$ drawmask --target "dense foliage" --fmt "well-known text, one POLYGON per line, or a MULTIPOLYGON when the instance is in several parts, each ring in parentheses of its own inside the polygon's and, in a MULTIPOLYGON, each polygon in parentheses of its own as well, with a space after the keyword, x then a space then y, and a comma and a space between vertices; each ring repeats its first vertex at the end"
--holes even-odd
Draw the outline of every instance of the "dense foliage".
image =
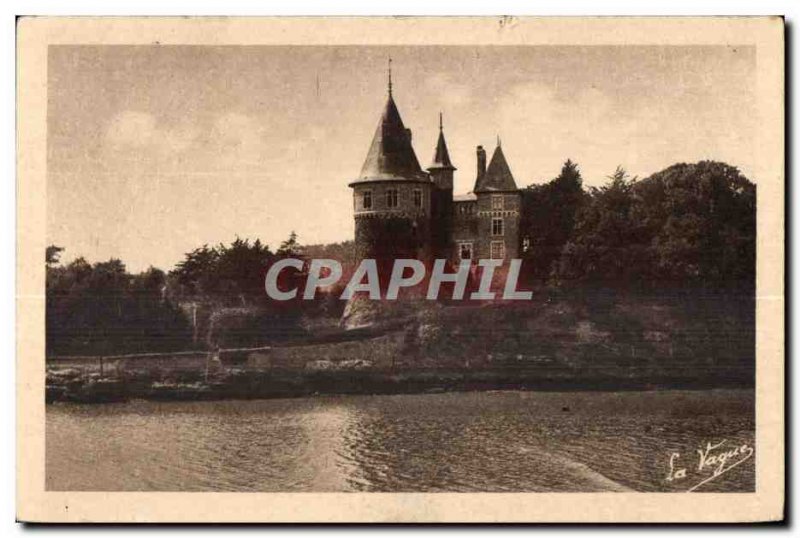
POLYGON ((337 243, 317 244, 304 246, 303 251, 309 259, 333 259, 338 261, 345 267, 354 267, 358 262, 356 250, 354 241, 350 240, 337 243))
POLYGON ((562 282, 577 281, 643 287, 691 288, 752 287, 754 283, 756 236, 756 188, 737 169, 722 163, 706 161, 693 164, 676 164, 641 181, 631 178, 619 167, 606 186, 591 189, 577 213, 573 233, 564 247, 554 275, 562 282))
POLYGON ((168 276, 159 269, 151 268, 140 274, 130 274, 123 263, 116 259, 93 264, 79 258, 66 265, 58 263, 63 248, 52 245, 46 251, 47 278, 46 332, 48 355, 119 354, 138 352, 169 351, 206 345, 205 337, 212 314, 227 321, 233 314, 223 312, 226 307, 250 307, 238 315, 252 323, 271 328, 274 332, 290 334, 295 331, 298 313, 297 305, 290 305, 279 312, 269 308, 263 288, 264 275, 270 263, 281 257, 296 257, 301 255, 296 235, 292 234, 275 253, 258 240, 236 239, 230 245, 204 246, 189 252, 168 276))
POLYGON ((79 354, 115 354, 183 349, 191 345, 192 332, 186 317, 180 309, 166 300, 164 295, 166 280, 163 270, 151 268, 141 274, 130 275, 121 261, 113 259, 91 265, 81 257, 64 266, 56 266, 57 260, 51 257, 49 248, 46 287, 46 333, 48 354, 70 355, 79 354))
POLYGON ((280 258, 289 257, 302 257, 301 248, 293 231, 289 238, 281 244, 278 250, 274 253, 258 239, 251 243, 248 239, 237 238, 229 245, 220 244, 215 247, 205 245, 186 254, 184 258, 169 275, 170 283, 170 293, 183 299, 188 298, 233 306, 245 306, 260 303, 264 298, 264 277, 270 265, 280 258))
POLYGON ((547 183, 540 185, 531 185, 522 191, 524 210, 521 215, 520 222, 521 236, 528 238, 529 244, 525 246, 522 254, 529 277, 542 280, 546 279, 550 276, 551 268, 559 259, 563 247, 570 238, 574 227, 575 216, 585 197, 582 187, 582 178, 577 165, 570 160, 566 160, 558 177, 547 183))
POLYGON ((694 164, 676 164, 643 180, 631 177, 621 168, 616 169, 604 186, 582 190, 580 173, 574 163, 567 161, 558 177, 549 183, 529 187, 523 191, 524 209, 521 221, 522 237, 528 237, 531 245, 524 253, 529 276, 566 286, 577 283, 644 288, 675 287, 693 288, 750 287, 754 286, 756 231, 756 187, 734 167, 719 162, 705 161, 694 164))

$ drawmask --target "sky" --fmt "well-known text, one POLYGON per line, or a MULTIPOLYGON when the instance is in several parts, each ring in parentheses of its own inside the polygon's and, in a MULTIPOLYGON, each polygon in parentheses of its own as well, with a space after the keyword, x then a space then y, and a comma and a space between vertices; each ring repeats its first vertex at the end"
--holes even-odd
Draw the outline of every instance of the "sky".
POLYGON ((132 272, 154 266, 169 270, 194 248, 240 238, 260 239, 275 249, 293 230, 304 244, 347 240, 353 237, 352 195, 347 183, 359 174, 387 95, 387 60, 391 56, 394 96, 405 125, 412 130, 415 151, 423 168, 431 162, 438 133, 438 113, 443 113, 445 135, 455 167, 455 194, 470 192, 475 180, 475 147, 482 144, 491 154, 498 136, 518 186, 543 183, 556 176, 567 157, 578 163, 586 186, 600 186, 619 164, 641 179, 674 163, 714 159, 736 166, 754 182, 755 49, 735 46, 517 46, 513 47, 169 46, 50 46, 48 61, 48 118, 47 241, 65 248, 62 262, 82 256, 91 262, 120 258, 132 272))

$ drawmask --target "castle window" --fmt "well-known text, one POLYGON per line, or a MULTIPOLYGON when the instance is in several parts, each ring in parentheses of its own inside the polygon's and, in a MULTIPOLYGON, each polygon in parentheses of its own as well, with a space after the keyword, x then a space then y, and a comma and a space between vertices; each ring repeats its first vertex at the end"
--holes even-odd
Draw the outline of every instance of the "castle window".
POLYGON ((492 210, 504 210, 504 199, 503 195, 492 195, 491 200, 491 206, 492 210))
POLYGON ((460 259, 472 259, 472 243, 467 242, 459 243, 459 255, 460 259))
POLYGON ((492 259, 503 259, 505 256, 504 241, 492 241, 490 247, 490 255, 492 259))
POLYGON ((415 189, 413 192, 413 197, 414 205, 417 209, 422 207, 422 191, 419 189, 415 189))
POLYGON ((365 190, 363 193, 362 203, 362 207, 365 211, 366 210, 372 209, 372 191, 370 190, 365 190))
POLYGON ((397 189, 388 189, 386 192, 386 204, 388 208, 394 208, 398 207, 398 193, 397 189))
POLYGON ((492 218, 492 236, 503 236, 503 218, 492 218))
POLYGON ((529 237, 525 237, 523 240, 523 252, 527 252, 530 250, 531 242, 531 241, 529 237))

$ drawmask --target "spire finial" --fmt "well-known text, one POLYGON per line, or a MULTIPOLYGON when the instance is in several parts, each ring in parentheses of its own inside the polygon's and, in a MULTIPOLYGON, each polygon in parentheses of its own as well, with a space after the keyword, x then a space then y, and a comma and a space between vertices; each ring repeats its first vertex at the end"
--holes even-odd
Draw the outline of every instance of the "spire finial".
POLYGON ((441 132, 443 129, 443 115, 441 111, 440 110, 439 117, 439 128, 441 132))
POLYGON ((501 141, 499 133, 497 136, 497 147, 501 147, 501 141))
POLYGON ((392 73, 391 68, 392 60, 390 56, 388 59, 388 93, 389 97, 392 97, 392 73))

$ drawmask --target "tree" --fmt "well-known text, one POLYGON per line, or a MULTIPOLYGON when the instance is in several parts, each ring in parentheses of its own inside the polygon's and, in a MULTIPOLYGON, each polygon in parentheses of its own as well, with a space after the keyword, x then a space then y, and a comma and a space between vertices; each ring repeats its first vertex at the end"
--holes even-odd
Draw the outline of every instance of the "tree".
POLYGON ((306 245, 303 246, 303 253, 305 257, 309 259, 318 258, 334 259, 340 262, 346 270, 352 270, 358 262, 358 258, 354 240, 347 240, 337 243, 306 245))
POLYGON ((46 279, 46 334, 47 352, 51 354, 109 354, 184 349, 192 344, 188 321, 178 308, 164 300, 163 292, 165 280, 164 272, 153 267, 137 275, 130 274, 120 260, 115 259, 90 265, 84 258, 78 258, 66 266, 48 267, 46 279))
POLYGON ((46 265, 49 267, 57 265, 60 261, 60 255, 64 250, 64 248, 53 245, 51 245, 46 248, 46 265))
POLYGON ((560 258, 557 277, 562 281, 580 281, 618 285, 631 285, 677 289, 735 287, 753 288, 755 275, 756 209, 755 186, 735 168, 723 163, 704 161, 694 164, 676 164, 641 181, 629 177, 619 167, 606 186, 592 189, 578 215, 573 233, 560 258))
POLYGON ((170 274, 168 281, 176 282, 180 289, 170 293, 179 297, 188 297, 234 306, 261 302, 264 296, 263 285, 266 270, 275 258, 268 246, 264 245, 257 239, 253 242, 238 237, 229 245, 220 244, 212 249, 205 245, 186 254, 184 260, 180 262, 170 274))
POLYGON ((184 288, 183 292, 190 295, 206 293, 213 291, 215 276, 214 274, 219 257, 219 252, 215 249, 204 245, 186 254, 184 260, 178 263, 176 267, 170 274, 174 276, 177 283, 184 288))
POLYGON ((527 272, 531 277, 543 280, 549 277, 554 265, 559 259, 562 249, 571 236, 575 221, 575 215, 582 204, 585 195, 582 186, 582 178, 577 164, 568 159, 564 164, 558 176, 546 184, 540 185, 531 185, 522 191, 523 200, 520 227, 520 236, 528 243, 523 255, 527 272))
POLYGON ((645 222, 652 237, 651 249, 661 280, 678 283, 688 280, 704 286, 735 285, 754 286, 756 238, 756 187, 734 167, 720 162, 702 161, 695 164, 676 164, 642 181, 637 191, 637 215, 645 222))
POLYGON ((244 305, 262 301, 265 295, 263 289, 266 270, 275 259, 275 255, 257 239, 254 243, 250 244, 249 239, 237 239, 228 246, 220 244, 217 248, 219 255, 214 274, 216 281, 216 293, 222 297, 235 298, 239 304, 244 305))
POLYGON ((591 188, 586 201, 577 213, 572 237, 564 247, 557 270, 559 280, 588 281, 598 283, 627 283, 638 278, 648 265, 640 258, 643 250, 637 224, 630 218, 633 201, 632 191, 638 178, 630 177, 622 167, 618 166, 614 173, 608 177, 610 183, 598 188, 591 188))
POLYGON ((297 235, 295 231, 291 231, 289 238, 280 244, 280 248, 276 251, 276 255, 283 258, 288 258, 299 257, 303 253, 299 243, 297 240, 297 235))

